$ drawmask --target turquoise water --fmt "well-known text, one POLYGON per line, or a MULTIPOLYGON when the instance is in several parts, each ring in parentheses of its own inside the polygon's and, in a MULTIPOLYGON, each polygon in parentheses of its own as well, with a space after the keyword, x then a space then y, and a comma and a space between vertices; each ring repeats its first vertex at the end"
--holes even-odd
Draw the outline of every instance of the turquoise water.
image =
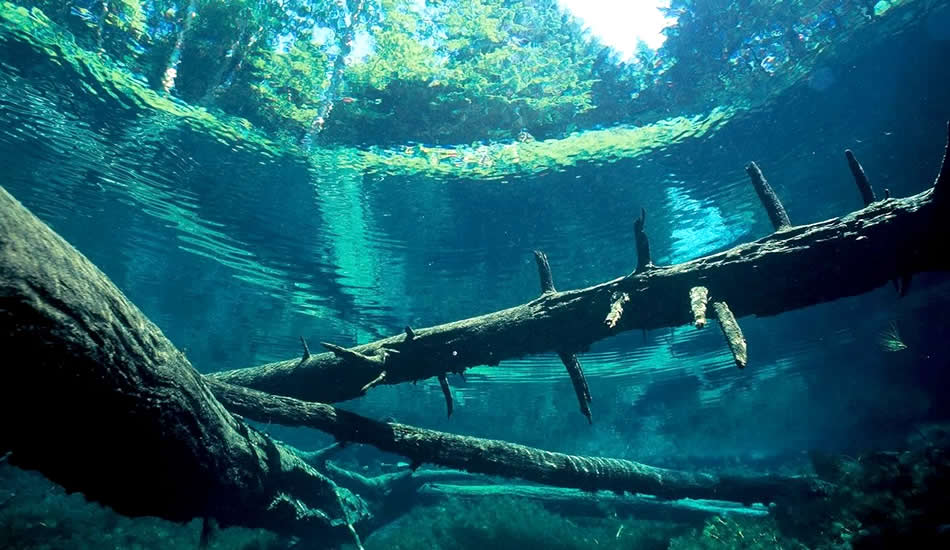
MULTIPOLYGON (((533 249, 547 252, 558 290, 587 287, 631 272, 636 265, 632 219, 645 207, 654 263, 676 264, 768 235, 772 229, 743 169, 750 159, 762 167, 796 225, 843 215, 862 207, 842 152, 853 149, 879 195, 909 196, 929 188, 939 168, 949 110, 950 12, 945 1, 807 3, 673 2, 681 17, 647 78, 628 66, 624 78, 609 76, 620 61, 609 57, 599 61, 593 108, 532 123, 529 101, 521 101, 523 129, 509 108, 472 87, 445 91, 446 105, 464 94, 483 111, 425 105, 411 79, 355 98, 356 77, 336 83, 330 62, 324 94, 308 103, 322 131, 254 119, 221 92, 229 69, 212 63, 230 48, 209 14, 190 37, 161 2, 143 2, 143 30, 107 24, 103 52, 96 53, 95 2, 74 2, 70 13, 33 1, 49 18, 4 4, 0 45, 0 154, 4 188, 97 265, 204 374, 298 357, 299 338, 348 346, 522 304, 538 295, 533 249), (177 89, 163 90, 152 60, 174 36, 184 36, 177 89), (200 74, 220 73, 220 84, 200 89, 200 74), (145 53, 119 55, 134 37, 145 53)), ((946 476, 937 434, 948 419, 947 278, 939 274, 919 274, 903 299, 891 287, 771 317, 739 319, 750 348, 749 367, 738 371, 718 329, 698 331, 689 326, 622 334, 600 341, 580 356, 592 392, 592 426, 579 413, 571 382, 555 354, 532 355, 449 375, 455 411, 449 419, 437 379, 378 387, 338 406, 373 418, 574 454, 623 458, 683 470, 811 473, 815 456, 847 457, 855 465, 875 451, 902 451, 903 468, 933 469, 936 480, 946 476)), ((935 498, 901 499, 898 489, 887 489, 883 513, 839 520, 853 536, 818 536, 809 526, 811 508, 770 514, 766 519, 654 518, 606 510, 584 515, 523 500, 406 502, 406 514, 390 525, 360 533, 367 548, 458 547, 503 543, 572 548, 611 544, 626 548, 760 547, 735 532, 776 533, 772 547, 897 547, 941 547, 948 520, 935 498), (921 523, 888 515, 900 506, 921 523), (513 528, 511 516, 536 518, 513 528), (890 528, 909 538, 887 539, 890 528)), ((7 465, 1 465, 0 508, 4 523, 0 545, 12 548, 169 548, 196 544, 200 527, 117 517, 7 465)), ((396 469, 403 458, 353 444, 334 460, 367 476, 396 469)), ((209 543, 221 549, 295 545, 276 535, 226 529, 209 543)), ((254 423, 257 428, 303 450, 322 448, 333 440, 319 431, 254 423)), ((217 2, 173 6, 180 12, 221 9, 217 2)), ((944 486, 918 475, 915 495, 944 486)), ((385 3, 361 13, 388 22, 385 3)), ((545 2, 506 2, 513 9, 544 8, 545 2)), ((559 92, 524 89, 539 100, 559 92)), ((336 20, 313 7, 327 27, 336 20)), ((484 63, 484 76, 504 70, 484 63)), ((319 541, 299 541, 300 547, 323 547, 319 541)))

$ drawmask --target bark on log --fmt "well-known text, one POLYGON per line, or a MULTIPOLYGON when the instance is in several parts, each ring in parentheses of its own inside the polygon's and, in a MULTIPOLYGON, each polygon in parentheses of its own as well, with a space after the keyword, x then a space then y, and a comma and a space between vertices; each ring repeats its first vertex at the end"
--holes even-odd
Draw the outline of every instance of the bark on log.
POLYGON ((700 286, 694 287, 690 290, 690 307, 693 314, 695 328, 704 328, 706 321, 708 298, 708 289, 704 287, 700 286))
MULTIPOLYGON (((847 216, 787 229, 750 243, 675 266, 655 267, 585 289, 547 293, 523 305, 459 321, 417 330, 410 343, 402 334, 351 348, 369 356, 387 347, 403 352, 386 363, 386 385, 434 377, 447 371, 460 372, 477 365, 497 365, 500 360, 565 349, 584 350, 594 342, 626 330, 673 327, 695 322, 687 303, 690 289, 701 285, 714 290, 717 300, 727 302, 737 318, 749 315, 767 316, 869 292, 893 280, 922 271, 947 270, 950 265, 950 239, 945 238, 945 222, 941 217, 950 202, 950 164, 945 160, 936 186, 909 198, 881 200, 847 216), (604 314, 624 292, 630 296, 616 327, 605 326, 604 314)), ((296 359, 213 374, 219 380, 276 394, 329 403, 359 397, 361 389, 380 374, 378 368, 325 353, 302 361, 296 359)))
POLYGON ((574 353, 558 352, 559 357, 565 366, 571 380, 579 406, 580 412, 587 418, 589 423, 592 424, 592 413, 590 407, 592 399, 587 381, 581 364, 574 353))
POLYGON ((290 426, 306 426, 329 433, 342 442, 369 444, 383 451, 406 456, 415 467, 427 463, 480 474, 519 478, 546 485, 576 489, 651 494, 663 499, 686 498, 728 500, 745 503, 794 501, 823 493, 825 487, 817 480, 810 477, 716 475, 659 468, 627 460, 573 455, 547 451, 502 441, 463 436, 394 423, 379 422, 328 405, 268 394, 208 378, 206 383, 221 403, 234 412, 259 421, 290 426))
POLYGON ((714 302, 713 307, 720 325, 723 335, 732 354, 737 367, 741 369, 747 365, 748 359, 747 344, 743 334, 735 318, 728 305, 724 302, 714 302))
POLYGON ((630 516, 640 519, 654 519, 678 522, 700 522, 712 515, 739 515, 749 517, 760 517, 768 514, 768 508, 761 505, 747 506, 728 501, 683 499, 675 500, 663 500, 647 495, 625 495, 532 485, 493 484, 487 477, 453 470, 422 470, 414 472, 408 470, 371 477, 367 477, 327 462, 323 471, 339 485, 366 497, 374 511, 372 525, 375 530, 405 514, 417 505, 439 505, 451 500, 472 503, 488 498, 512 498, 536 503, 553 512, 565 515, 600 517, 630 516))
POLYGON ((587 492, 579 490, 525 485, 466 485, 434 483, 419 487, 416 498, 423 504, 438 504, 450 499, 472 502, 487 498, 510 498, 521 499, 536 503, 553 512, 571 516, 583 516, 604 517, 611 512, 619 517, 630 516, 640 519, 652 519, 687 523, 692 522, 701 522, 713 515, 759 517, 767 515, 769 510, 762 506, 745 506, 724 501, 706 500, 661 500, 645 495, 619 495, 587 492))
POLYGON ((216 400, 182 353, 90 262, 0 187, 0 346, 6 357, 0 389, 0 449, 10 450, 9 463, 38 471, 71 492, 79 491, 127 516, 153 515, 180 522, 202 517, 218 520, 221 524, 260 527, 327 540, 351 540, 348 525, 358 512, 340 499, 355 500, 287 449, 235 418, 216 400))

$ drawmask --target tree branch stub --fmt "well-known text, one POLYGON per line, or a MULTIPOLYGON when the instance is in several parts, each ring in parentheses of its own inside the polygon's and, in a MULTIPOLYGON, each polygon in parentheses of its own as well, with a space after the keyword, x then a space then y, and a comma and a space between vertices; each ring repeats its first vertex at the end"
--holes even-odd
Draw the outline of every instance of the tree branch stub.
POLYGON ((704 328, 706 321, 706 315, 708 299, 708 288, 699 286, 691 288, 689 293, 691 310, 694 318, 694 324, 696 328, 704 328))
POLYGON ((863 202, 865 207, 869 205, 876 200, 875 194, 865 173, 863 168, 857 160, 852 151, 849 148, 845 153, 849 168, 854 178, 856 184, 861 194, 863 202))
POLYGON ((747 173, 762 204, 766 211, 775 231, 782 231, 791 227, 791 223, 787 213, 778 196, 765 178, 762 172, 755 162, 749 162, 746 167, 747 173))
POLYGON ((648 237, 645 231, 645 225, 646 213, 645 208, 641 208, 640 216, 634 222, 634 232, 637 255, 637 265, 635 273, 642 273, 654 267, 651 256, 651 251, 648 237))
POLYGON ((553 277, 550 265, 547 256, 544 252, 535 249, 534 253, 538 269, 542 295, 556 292, 556 291, 553 281, 553 277))
POLYGON ((448 381, 446 375, 443 373, 437 377, 442 392, 446 403, 447 417, 451 417, 453 410, 453 399, 448 381))
POLYGON ((587 418, 589 423, 592 424, 592 413, 589 405, 592 400, 587 380, 582 367, 575 354, 563 352, 559 352, 558 354, 570 377, 578 402, 581 413, 587 418))
POLYGON ((712 305, 716 313, 719 323, 728 346, 734 358, 736 365, 741 369, 747 365, 747 343, 735 317, 725 302, 713 302, 712 305))

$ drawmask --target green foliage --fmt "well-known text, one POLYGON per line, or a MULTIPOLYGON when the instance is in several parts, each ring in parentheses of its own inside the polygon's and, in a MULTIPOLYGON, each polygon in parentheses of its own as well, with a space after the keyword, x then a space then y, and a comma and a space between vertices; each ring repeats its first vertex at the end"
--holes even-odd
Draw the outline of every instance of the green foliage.
POLYGON ((395 81, 405 81, 428 82, 439 74, 441 62, 436 58, 434 48, 421 40, 424 36, 418 16, 412 10, 410 0, 383 0, 382 7, 386 14, 385 21, 373 28, 374 52, 368 59, 348 67, 346 77, 350 86, 359 89, 370 89, 383 90, 395 81))
POLYGON ((53 20, 68 27, 82 44, 86 47, 108 55, 127 64, 133 64, 143 49, 141 42, 147 41, 145 9, 142 0, 98 0, 87 2, 66 2, 54 0, 30 0, 22 3, 27 6, 39 8, 53 20))
POLYGON ((416 11, 409 0, 387 0, 382 3, 386 18, 372 30, 376 50, 368 59, 347 68, 346 81, 348 93, 366 101, 336 114, 337 119, 328 132, 339 141, 357 141, 362 135, 351 132, 357 123, 369 120, 371 126, 359 128, 376 136, 376 144, 411 140, 465 142, 486 137, 513 138, 523 127, 534 133, 566 130, 575 116, 592 108, 594 50, 576 23, 562 15, 556 2, 540 0, 447 0, 432 3, 425 11, 416 11), (413 121, 400 120, 399 114, 413 112, 413 121))
POLYGON ((480 550, 520 550, 528 548, 542 548, 546 550, 614 549, 665 550, 670 538, 681 532, 683 528, 668 523, 645 521, 627 521, 583 518, 571 519, 555 514, 536 504, 516 499, 501 498, 497 499, 483 499, 474 504, 452 502, 440 507, 417 508, 396 523, 377 533, 364 542, 367 550, 467 549, 480 550))
POLYGON ((319 102, 328 85, 327 74, 328 60, 323 51, 311 41, 297 41, 285 54, 265 47, 256 48, 247 61, 247 66, 234 83, 221 92, 216 101, 217 106, 229 112, 246 118, 256 125, 272 132, 299 136, 319 115, 319 102))

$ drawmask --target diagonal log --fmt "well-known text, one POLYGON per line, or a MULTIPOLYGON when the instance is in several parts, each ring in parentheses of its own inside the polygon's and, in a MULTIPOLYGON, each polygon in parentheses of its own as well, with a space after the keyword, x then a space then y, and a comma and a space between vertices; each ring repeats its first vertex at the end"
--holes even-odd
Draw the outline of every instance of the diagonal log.
POLYGON ((40 472, 69 491, 78 491, 128 516, 153 515, 180 522, 203 516, 223 524, 258 527, 330 541, 352 540, 351 519, 358 515, 347 503, 354 499, 286 448, 237 419, 218 402, 182 353, 89 261, 0 187, 0 348, 10 360, 5 361, 0 389, 0 448, 9 450, 9 463, 40 472), (64 449, 81 450, 64 454, 64 449))
MULTIPOLYGON (((688 304, 689 289, 699 286, 715 289, 716 300, 727 302, 737 318, 749 315, 768 316, 869 292, 891 281, 918 272, 950 269, 950 239, 944 238, 946 224, 941 218, 950 202, 950 162, 945 161, 935 186, 909 198, 881 200, 846 216, 802 226, 784 227, 777 233, 718 253, 673 266, 659 266, 584 289, 546 293, 531 302, 504 310, 416 331, 410 347, 402 334, 351 348, 366 355, 376 355, 384 347, 404 352, 387 360, 385 384, 394 384, 428 378, 481 365, 497 365, 501 360, 566 349, 583 351, 594 342, 627 330, 672 327, 696 322, 688 304), (608 326, 603 316, 622 295, 630 296, 613 328, 608 326)), ((379 369, 356 363, 348 364, 332 354, 323 353, 302 361, 296 359, 213 374, 216 379, 272 393, 323 402, 337 402, 361 396, 361 389, 379 375, 379 369)))
POLYGON ((369 444, 383 451, 405 456, 416 466, 428 463, 475 473, 521 479, 552 486, 577 489, 650 494, 663 499, 693 498, 729 500, 745 503, 794 502, 806 497, 824 494, 825 487, 815 478, 766 475, 751 476, 696 473, 655 467, 629 460, 571 455, 543 450, 503 441, 458 435, 395 423, 377 421, 327 405, 273 395, 207 378, 208 386, 222 404, 234 412, 259 421, 292 426, 304 426, 327 432, 342 442, 369 444))

